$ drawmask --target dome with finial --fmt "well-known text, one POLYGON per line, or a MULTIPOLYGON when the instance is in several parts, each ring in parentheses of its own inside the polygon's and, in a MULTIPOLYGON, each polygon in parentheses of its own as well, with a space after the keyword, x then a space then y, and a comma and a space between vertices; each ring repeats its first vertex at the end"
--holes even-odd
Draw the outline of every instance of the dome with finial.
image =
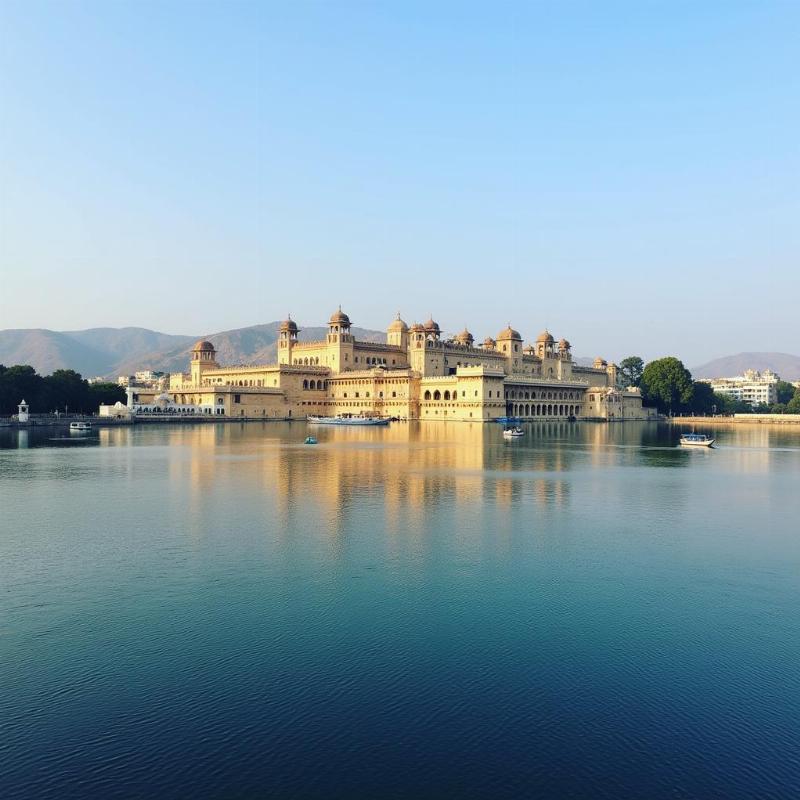
POLYGON ((425 331, 429 333, 440 333, 440 328, 437 322, 435 322, 431 316, 424 325, 425 331))
POLYGON ((195 352, 202 352, 215 351, 213 344, 207 340, 200 340, 196 342, 192 349, 195 352))
POLYGON ((394 319, 387 329, 388 332, 407 332, 409 329, 407 325, 401 318, 398 311, 395 321, 394 319))
POLYGON ((409 333, 424 333, 424 326, 417 322, 414 322, 409 329, 409 333))
POLYGON ((537 338, 537 343, 554 344, 554 338, 546 328, 537 338))
POLYGON ((522 341, 521 336, 519 332, 512 328, 509 323, 507 327, 498 334, 497 339, 498 341, 503 340, 515 340, 522 341))
POLYGON ((298 327, 295 321, 291 319, 290 315, 283 321, 280 326, 280 332, 289 332, 298 333, 298 327))
POLYGON ((342 310, 340 305, 337 311, 330 317, 329 324, 332 325, 343 325, 347 326, 351 324, 350 319, 342 310))
POLYGON ((461 344, 466 345, 472 345, 474 341, 474 337, 465 326, 464 330, 455 337, 455 341, 461 344))
POLYGON ((569 341, 564 338, 559 340, 558 345, 559 350, 564 351, 569 350, 571 346, 569 341))
POLYGON ((494 348, 496 344, 495 340, 490 337, 486 337, 486 338, 483 343, 483 347, 487 349, 492 349, 494 348))

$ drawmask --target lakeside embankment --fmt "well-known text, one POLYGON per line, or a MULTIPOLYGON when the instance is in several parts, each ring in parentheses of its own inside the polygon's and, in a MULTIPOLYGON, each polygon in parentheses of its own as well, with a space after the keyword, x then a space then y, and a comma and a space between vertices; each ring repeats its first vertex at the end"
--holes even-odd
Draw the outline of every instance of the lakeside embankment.
POLYGON ((692 424, 715 425, 744 424, 793 425, 800 425, 800 415, 796 414, 736 414, 732 416, 679 416, 664 418, 669 422, 675 424, 692 424))

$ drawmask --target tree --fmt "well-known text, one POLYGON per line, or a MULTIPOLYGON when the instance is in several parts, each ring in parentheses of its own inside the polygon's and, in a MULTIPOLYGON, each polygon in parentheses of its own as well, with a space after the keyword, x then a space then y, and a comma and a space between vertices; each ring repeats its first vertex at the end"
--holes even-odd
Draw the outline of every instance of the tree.
POLYGON ((693 381, 692 396, 690 406, 690 410, 695 413, 704 414, 709 414, 714 413, 716 402, 716 396, 709 383, 701 381, 693 381))
POLYGON ((795 395, 795 389, 794 385, 786 381, 781 380, 776 383, 777 403, 782 404, 788 404, 795 395))
POLYGON ((794 395, 790 401, 786 405, 786 409, 787 413, 794 414, 800 414, 800 389, 797 389, 794 395))
POLYGON ((63 410, 66 406, 70 411, 78 412, 96 411, 90 407, 88 384, 80 374, 70 369, 62 369, 54 372, 44 379, 48 391, 51 409, 63 410))
POLYGON ((657 406, 660 412, 672 412, 689 406, 692 400, 694 389, 691 373, 687 370, 680 360, 674 357, 665 357, 648 363, 643 372, 640 384, 644 399, 657 406))
POLYGON ((115 383, 103 382, 88 385, 88 393, 91 410, 96 412, 100 404, 111 405, 117 402, 125 403, 127 399, 127 395, 124 388, 115 383))
POLYGON ((640 384, 644 367, 644 362, 639 356, 631 356, 622 360, 619 366, 619 372, 625 382, 625 386, 631 386, 638 387, 640 384))
POLYGON ((0 414, 9 415, 17 413, 20 401, 25 398, 33 412, 40 412, 44 410, 45 400, 45 389, 43 380, 31 365, 14 365, 0 370, 0 414))

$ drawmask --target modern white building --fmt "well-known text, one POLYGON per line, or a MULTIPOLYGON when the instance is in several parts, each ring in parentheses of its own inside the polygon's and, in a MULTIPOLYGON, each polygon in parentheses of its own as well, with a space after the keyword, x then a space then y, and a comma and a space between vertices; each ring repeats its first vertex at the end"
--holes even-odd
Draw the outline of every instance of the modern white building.
POLYGON ((780 379, 776 374, 769 370, 765 370, 761 373, 755 370, 746 370, 743 375, 730 378, 718 378, 708 381, 714 392, 730 396, 737 400, 748 404, 753 407, 763 404, 777 403, 777 385, 780 379))

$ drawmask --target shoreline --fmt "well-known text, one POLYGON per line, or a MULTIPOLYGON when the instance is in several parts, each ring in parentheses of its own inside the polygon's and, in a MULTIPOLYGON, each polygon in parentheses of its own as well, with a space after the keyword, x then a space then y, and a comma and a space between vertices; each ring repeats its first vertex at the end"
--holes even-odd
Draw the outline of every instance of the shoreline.
POLYGON ((714 425, 757 425, 800 426, 800 415, 794 414, 767 414, 763 415, 751 414, 742 414, 727 417, 713 416, 709 417, 703 416, 667 417, 662 420, 671 424, 714 425))

